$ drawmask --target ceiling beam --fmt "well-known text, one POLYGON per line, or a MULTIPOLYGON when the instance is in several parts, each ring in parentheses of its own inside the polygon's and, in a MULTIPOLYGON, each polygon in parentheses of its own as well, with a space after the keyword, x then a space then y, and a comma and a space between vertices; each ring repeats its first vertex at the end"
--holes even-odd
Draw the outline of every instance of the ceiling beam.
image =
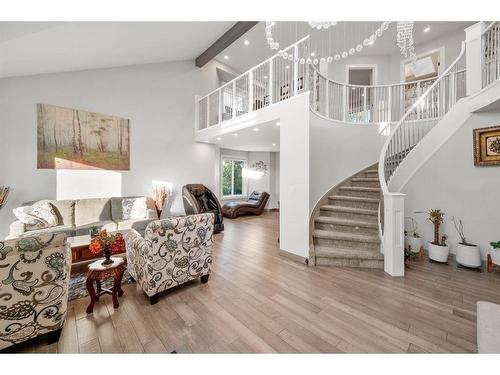
POLYGON ((259 22, 237 22, 226 32, 209 47, 200 55, 196 58, 195 63, 197 67, 202 67, 224 50, 235 41, 243 35, 259 22))

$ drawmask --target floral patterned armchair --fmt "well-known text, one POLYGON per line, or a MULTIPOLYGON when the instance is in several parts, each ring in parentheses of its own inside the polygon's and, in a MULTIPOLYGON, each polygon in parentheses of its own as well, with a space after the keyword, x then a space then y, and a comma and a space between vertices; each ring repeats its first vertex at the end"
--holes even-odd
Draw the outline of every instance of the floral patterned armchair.
POLYGON ((64 234, 45 234, 37 236, 32 236, 3 241, 0 241, 0 350, 43 334, 48 333, 49 343, 56 342, 59 338, 66 315, 71 262, 71 250, 64 234))
POLYGON ((208 280, 212 259, 212 238, 214 226, 214 214, 210 213, 199 214, 181 217, 173 217, 162 220, 154 221, 146 227, 144 239, 134 229, 126 234, 126 252, 128 263, 128 271, 141 287, 149 298, 152 305, 157 302, 159 293, 173 287, 198 278, 205 284, 208 280))

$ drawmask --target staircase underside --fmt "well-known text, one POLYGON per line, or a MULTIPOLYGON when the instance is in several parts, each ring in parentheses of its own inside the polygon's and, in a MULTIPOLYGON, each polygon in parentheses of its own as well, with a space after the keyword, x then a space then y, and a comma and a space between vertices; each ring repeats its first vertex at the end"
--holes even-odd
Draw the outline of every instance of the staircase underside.
POLYGON ((313 240, 315 265, 352 267, 383 268, 384 258, 380 251, 380 242, 378 232, 378 208, 380 200, 380 189, 377 166, 375 165, 353 176, 336 187, 328 197, 326 202, 319 207, 319 214, 314 220, 314 226, 312 236, 313 240))

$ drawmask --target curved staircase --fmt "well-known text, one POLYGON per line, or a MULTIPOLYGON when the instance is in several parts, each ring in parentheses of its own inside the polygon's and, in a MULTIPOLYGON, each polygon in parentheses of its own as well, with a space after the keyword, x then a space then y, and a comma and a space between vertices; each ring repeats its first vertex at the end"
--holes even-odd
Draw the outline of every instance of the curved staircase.
POLYGON ((383 255, 380 251, 380 244, 378 224, 378 208, 380 200, 380 186, 377 166, 375 165, 354 175, 333 188, 321 201, 314 217, 312 234, 313 246, 312 251, 316 265, 376 268, 383 268, 383 255))

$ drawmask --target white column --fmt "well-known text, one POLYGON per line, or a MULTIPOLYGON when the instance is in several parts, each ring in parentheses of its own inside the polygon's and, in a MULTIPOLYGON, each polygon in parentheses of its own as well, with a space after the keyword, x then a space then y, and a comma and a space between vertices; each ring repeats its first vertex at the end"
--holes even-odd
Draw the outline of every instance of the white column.
POLYGON ((479 22, 465 29, 466 37, 466 94, 468 96, 477 92, 482 89, 482 50, 481 35, 487 25, 483 22, 479 22))
POLYGON ((384 193, 384 227, 383 244, 384 262, 384 271, 393 277, 404 276, 404 199, 405 195, 400 193, 384 193))

